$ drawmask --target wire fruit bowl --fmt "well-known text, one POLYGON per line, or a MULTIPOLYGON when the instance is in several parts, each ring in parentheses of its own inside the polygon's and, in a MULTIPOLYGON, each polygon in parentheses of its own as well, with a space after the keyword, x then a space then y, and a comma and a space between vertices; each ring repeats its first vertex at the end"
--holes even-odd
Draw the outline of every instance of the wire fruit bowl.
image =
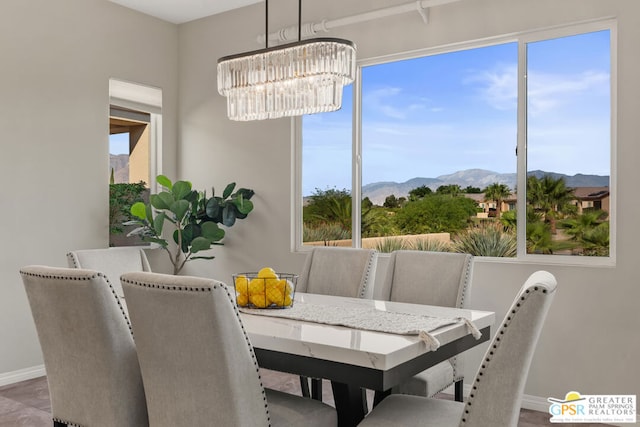
POLYGON ((277 273, 273 272, 267 275, 261 272, 259 273, 254 272, 233 274, 233 281, 235 289, 236 299, 236 303, 238 307, 249 308, 266 308, 268 309, 279 308, 279 309, 292 307, 294 299, 295 289, 298 276, 294 274, 286 273, 277 273))

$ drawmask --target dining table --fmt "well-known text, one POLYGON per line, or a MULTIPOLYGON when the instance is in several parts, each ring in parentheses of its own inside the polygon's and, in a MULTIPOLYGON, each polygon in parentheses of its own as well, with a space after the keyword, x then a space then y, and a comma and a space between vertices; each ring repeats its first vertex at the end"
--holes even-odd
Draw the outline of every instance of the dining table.
POLYGON ((376 391, 374 405, 389 394, 393 388, 414 375, 426 369, 489 340, 491 327, 495 320, 494 312, 305 293, 297 292, 292 308, 276 309, 239 309, 242 322, 252 344, 260 367, 312 378, 331 380, 339 427, 356 426, 368 412, 365 389, 376 391))

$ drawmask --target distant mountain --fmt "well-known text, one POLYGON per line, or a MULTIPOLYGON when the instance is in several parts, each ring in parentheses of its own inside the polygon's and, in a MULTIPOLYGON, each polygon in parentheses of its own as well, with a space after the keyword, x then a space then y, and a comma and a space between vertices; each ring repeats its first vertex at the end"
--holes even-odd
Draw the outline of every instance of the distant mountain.
MULTIPOLYGON (((434 178, 414 178, 402 183, 390 182, 376 182, 362 186, 362 195, 369 198, 376 205, 382 205, 387 197, 392 194, 398 197, 407 197, 410 190, 424 185, 435 191, 439 186, 456 184, 463 188, 470 186, 483 189, 494 183, 506 184, 513 192, 516 188, 517 178, 516 173, 501 173, 480 169, 469 169, 434 178)), ((609 176, 576 174, 572 176, 551 172, 536 170, 528 173, 539 178, 545 175, 550 175, 555 179, 564 178, 568 187, 600 187, 609 186, 609 176)))
POLYGON ((114 170, 114 183, 129 183, 129 154, 120 154, 118 155, 110 154, 110 174, 112 169, 114 170))

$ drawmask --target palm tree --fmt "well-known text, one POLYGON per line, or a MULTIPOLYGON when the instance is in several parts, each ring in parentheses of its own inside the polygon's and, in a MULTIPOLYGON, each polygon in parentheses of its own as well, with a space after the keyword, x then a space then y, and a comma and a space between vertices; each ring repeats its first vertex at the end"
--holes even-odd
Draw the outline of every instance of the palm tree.
POLYGON ((573 240, 580 241, 584 235, 589 233, 604 221, 608 215, 605 211, 598 210, 586 211, 581 215, 561 221, 560 226, 565 229, 567 234, 571 236, 573 240))
POLYGON ((540 179, 534 176, 529 176, 527 180, 527 201, 537 211, 543 212, 545 216, 545 221, 549 223, 551 234, 554 235, 557 233, 556 224, 556 220, 558 216, 575 197, 573 193, 574 189, 567 187, 564 178, 555 179, 549 175, 545 175, 540 179))
POLYGON ((511 193, 510 189, 506 184, 495 183, 490 185, 484 189, 484 194, 485 200, 491 200, 496 202, 496 217, 500 219, 501 213, 501 207, 503 200, 507 198, 511 193))

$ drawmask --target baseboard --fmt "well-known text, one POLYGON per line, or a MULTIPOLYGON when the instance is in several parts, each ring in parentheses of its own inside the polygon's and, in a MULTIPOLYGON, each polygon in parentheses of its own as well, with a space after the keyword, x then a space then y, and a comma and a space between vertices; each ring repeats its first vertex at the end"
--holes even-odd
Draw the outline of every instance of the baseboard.
POLYGON ((0 386, 7 385, 23 381, 39 377, 46 375, 44 364, 22 369, 15 371, 3 373, 0 373, 0 386))

